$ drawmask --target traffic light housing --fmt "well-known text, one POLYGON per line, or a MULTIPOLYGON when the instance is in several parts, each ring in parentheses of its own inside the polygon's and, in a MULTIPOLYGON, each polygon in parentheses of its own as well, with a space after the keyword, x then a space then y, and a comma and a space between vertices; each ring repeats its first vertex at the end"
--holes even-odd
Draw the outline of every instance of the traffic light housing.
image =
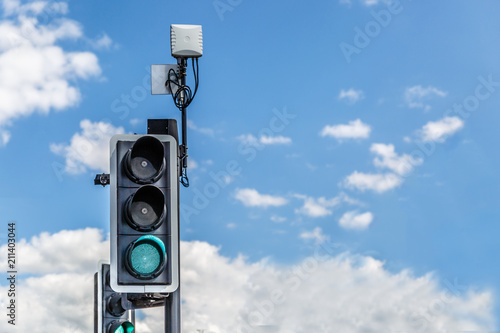
POLYGON ((131 304, 126 300, 126 294, 117 293, 110 287, 110 266, 108 263, 100 262, 98 271, 94 277, 94 333, 135 333, 135 310, 131 309, 127 304, 131 304))
POLYGON ((114 135, 110 142, 111 170, 110 174, 111 196, 111 287, 118 292, 146 293, 153 292, 169 293, 175 291, 179 284, 179 254, 178 181, 178 140, 172 135, 114 135))

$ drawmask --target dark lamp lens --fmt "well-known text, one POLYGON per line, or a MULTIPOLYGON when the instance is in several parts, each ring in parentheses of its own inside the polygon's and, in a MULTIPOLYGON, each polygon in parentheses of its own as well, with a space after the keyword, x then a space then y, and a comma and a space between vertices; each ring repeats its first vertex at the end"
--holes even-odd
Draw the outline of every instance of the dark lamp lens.
POLYGON ((131 149, 127 154, 126 159, 126 171, 130 178, 135 182, 141 184, 150 184, 155 182, 159 179, 164 168, 164 148, 162 143, 156 138, 149 136, 143 136, 136 141, 131 149))
POLYGON ((126 205, 126 216, 130 226, 139 231, 151 231, 157 229, 161 224, 166 211, 165 196, 161 190, 154 186, 148 185, 140 187, 138 191, 130 197, 126 205))

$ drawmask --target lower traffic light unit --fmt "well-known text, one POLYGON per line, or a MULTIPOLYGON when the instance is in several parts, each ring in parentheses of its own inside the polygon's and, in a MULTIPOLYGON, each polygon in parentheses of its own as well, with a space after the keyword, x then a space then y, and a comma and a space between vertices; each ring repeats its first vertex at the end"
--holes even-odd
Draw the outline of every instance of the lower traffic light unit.
POLYGON ((135 310, 129 309, 125 306, 128 302, 126 299, 126 294, 117 293, 110 287, 110 265, 104 262, 100 262, 98 271, 95 275, 94 286, 94 333, 135 333, 135 310))

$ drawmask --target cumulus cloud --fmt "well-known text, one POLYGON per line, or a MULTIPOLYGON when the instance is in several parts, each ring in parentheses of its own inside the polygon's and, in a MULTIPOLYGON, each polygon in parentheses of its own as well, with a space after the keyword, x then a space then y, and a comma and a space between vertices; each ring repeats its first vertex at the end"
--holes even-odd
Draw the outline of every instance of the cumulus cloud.
POLYGON ((19 14, 24 15, 29 14, 38 15, 43 14, 48 15, 61 14, 65 14, 68 12, 68 8, 67 3, 63 2, 53 2, 39 1, 29 2, 25 4, 21 4, 21 0, 3 0, 2 4, 4 11, 4 16, 10 16, 14 14, 19 14))
MULTIPOLYGON (((17 318, 15 327, 7 324, 5 319, 0 324, 0 328, 4 332, 24 332, 41 333, 46 332, 83 333, 93 331, 93 289, 94 285, 93 272, 73 273, 50 274, 18 280, 16 286, 19 291, 16 303, 17 318)), ((5 297, 8 287, 0 284, 0 306, 5 309, 9 300, 5 297)))
POLYGON ((109 142, 111 137, 116 134, 124 134, 124 129, 121 127, 114 127, 112 124, 104 122, 95 122, 85 119, 80 122, 81 132, 75 133, 71 139, 69 144, 64 143, 58 144, 51 143, 50 150, 55 154, 65 157, 65 167, 64 171, 70 174, 77 174, 86 172, 89 169, 105 172, 109 172, 109 142))
POLYGON ((273 145, 277 145, 290 144, 292 143, 292 139, 288 137, 280 136, 270 136, 262 135, 258 138, 250 134, 245 134, 237 137, 238 140, 244 144, 250 146, 273 145))
POLYGON ((64 17, 67 11, 67 3, 51 3, 42 1, 30 2, 22 4, 18 0, 3 1, 4 17, 0 24, 0 72, 2 76, 0 83, 0 129, 2 133, 2 143, 7 144, 9 134, 7 129, 16 119, 29 116, 36 112, 47 115, 51 110, 61 110, 77 105, 81 99, 80 92, 75 82, 80 79, 86 79, 99 76, 101 71, 96 54, 89 52, 66 51, 56 43, 63 41, 72 41, 83 38, 82 28, 79 23, 64 17), (40 15, 44 15, 44 19, 50 18, 50 22, 46 23, 39 21, 40 15))
POLYGON ((374 165, 380 169, 388 169, 392 172, 384 173, 364 173, 355 171, 344 179, 343 186, 347 188, 363 191, 370 190, 378 193, 382 193, 400 186, 403 182, 403 176, 407 175, 417 166, 423 163, 423 158, 414 158, 409 154, 398 155, 395 151, 394 145, 390 144, 375 143, 371 145, 370 150, 376 156, 373 161, 374 165))
MULTIPOLYGON (((342 253, 327 240, 316 246, 311 255, 294 265, 279 265, 266 260, 251 262, 241 256, 230 258, 221 255, 218 247, 199 241, 181 242, 181 272, 183 332, 196 332, 197 328, 216 333, 235 332, 267 332, 264 327, 278 333, 309 331, 350 333, 398 331, 402 332, 473 331, 495 331, 495 323, 493 294, 488 291, 480 291, 462 286, 456 281, 441 283, 431 274, 416 276, 406 270, 396 273, 389 272, 382 262, 371 257, 342 253)), ((48 332, 76 333, 91 332, 93 328, 93 275, 97 268, 97 261, 104 257, 95 257, 95 267, 88 266, 88 258, 77 252, 83 252, 81 240, 90 235, 84 249, 100 249, 109 246, 108 240, 103 240, 101 230, 85 229, 37 236, 23 243, 27 248, 22 259, 35 255, 38 250, 52 247, 68 255, 52 252, 39 256, 40 264, 23 266, 23 274, 28 277, 17 281, 17 285, 23 296, 17 299, 19 317, 16 327, 19 332, 43 333, 48 332), (70 234, 73 241, 59 247, 51 244, 70 234), (47 261, 49 269, 43 271, 38 267, 47 261), (80 263, 83 268, 75 269, 80 263)), ((137 327, 139 332, 159 332, 163 330, 163 308, 145 310, 137 319, 137 327)), ((4 309, 8 300, 6 282, 0 282, 0 306, 4 309)), ((314 240, 306 232, 304 238, 314 240)))
MULTIPOLYGON (((17 332, 31 332, 36 333, 49 332, 80 333, 92 331, 93 323, 93 275, 97 268, 97 262, 102 259, 109 259, 109 240, 105 239, 102 230, 88 228, 76 230, 63 230, 52 234, 44 232, 29 239, 20 239, 16 247, 21 274, 17 277, 30 276, 17 281, 18 296, 17 301, 17 308, 18 318, 16 324, 17 332)), ((2 308, 6 307, 7 286, 2 282, 0 286, 0 304, 2 308)), ((2 244, 0 257, 2 262, 6 262, 7 246, 2 244)), ((0 328, 2 328, 6 321, 2 321, 0 328)))
POLYGON ((360 119, 357 119, 348 123, 349 124, 329 125, 325 126, 319 134, 323 137, 328 136, 333 137, 339 140, 346 139, 365 139, 369 137, 372 128, 368 125, 363 123, 360 119))
POLYGON ((371 174, 354 171, 351 175, 347 176, 344 182, 344 186, 348 188, 355 189, 362 191, 370 190, 374 191, 378 193, 382 193, 392 189, 398 187, 402 184, 402 178, 397 175, 392 173, 378 174, 371 174))
POLYGON ((265 145, 282 144, 288 144, 292 143, 292 142, 291 138, 282 136, 268 136, 262 135, 260 138, 260 143, 265 145))
POLYGON ((105 33, 104 32, 101 36, 92 41, 91 42, 92 47, 98 50, 108 50, 112 48, 113 44, 113 42, 111 38, 105 33))
POLYGON ((399 156, 395 151, 394 145, 388 144, 375 143, 371 145, 370 151, 378 156, 374 158, 374 166, 381 168, 387 168, 399 175, 404 175, 410 173, 414 167, 419 165, 423 163, 423 160, 420 158, 414 158, 407 154, 399 156))
POLYGON ((322 197, 316 198, 303 195, 295 195, 295 197, 304 200, 304 205, 300 208, 295 210, 295 213, 304 215, 315 218, 318 217, 324 217, 332 214, 332 208, 336 207, 342 203, 346 203, 355 204, 359 202, 351 198, 344 193, 342 193, 337 196, 329 199, 322 197))
POLYGON ((464 121, 457 117, 446 117, 434 122, 429 122, 420 130, 420 134, 421 140, 426 141, 430 141, 443 142, 449 137, 464 127, 464 121))
POLYGON ((356 211, 350 211, 343 214, 339 221, 339 225, 344 229, 363 230, 367 229, 373 220, 373 215, 371 212, 367 212, 360 214, 356 211))
MULTIPOLYGON (((194 259, 193 264, 198 266, 201 262, 214 263, 217 269, 204 265, 192 273, 196 279, 183 286, 184 294, 190 299, 184 299, 183 308, 184 331, 193 332, 201 328, 211 332, 275 332, 279 333, 298 332, 343 332, 347 333, 370 332, 435 332, 440 330, 455 331, 494 329, 493 296, 490 292, 476 292, 463 290, 440 288, 437 281, 431 274, 415 278, 408 270, 393 274, 386 270, 383 263, 370 257, 343 254, 335 256, 328 255, 328 241, 317 247, 318 253, 293 266, 280 267, 271 263, 261 262, 252 264, 239 261, 220 260, 220 255, 207 248, 207 252, 195 251, 201 255, 194 259)), ((145 322, 152 332, 161 331, 162 319, 161 310, 147 317, 145 322)))
MULTIPOLYGON (((105 240, 101 230, 89 228, 78 230, 62 230, 56 233, 51 234, 44 232, 37 236, 33 236, 30 240, 22 239, 18 242, 18 253, 22 263, 22 272, 33 274, 64 273, 79 273, 91 271, 96 268, 96 260, 109 258, 109 241, 105 240), (71 258, 74 260, 67 260, 71 258)), ((7 244, 0 247, 1 252, 0 256, 6 263, 7 244)))
POLYGON ((349 104, 354 104, 360 100, 364 98, 364 92, 361 90, 356 90, 352 88, 351 88, 347 90, 342 89, 339 94, 338 99, 346 101, 349 104))
POLYGON ((324 242, 330 238, 322 232, 324 231, 319 227, 315 227, 312 231, 306 231, 301 233, 299 237, 304 240, 308 241, 310 240, 314 241, 315 244, 318 245, 324 242))
POLYGON ((234 197, 248 207, 259 207, 266 208, 270 206, 274 206, 274 207, 286 205, 288 201, 285 197, 275 196, 264 194, 260 194, 257 190, 253 189, 245 188, 247 189, 237 189, 234 197))
POLYGON ((412 87, 406 88, 404 95, 405 100, 409 108, 421 108, 427 111, 431 109, 430 105, 426 104, 427 101, 433 97, 446 97, 447 93, 436 88, 431 86, 425 87, 425 88, 420 85, 417 85, 412 87))

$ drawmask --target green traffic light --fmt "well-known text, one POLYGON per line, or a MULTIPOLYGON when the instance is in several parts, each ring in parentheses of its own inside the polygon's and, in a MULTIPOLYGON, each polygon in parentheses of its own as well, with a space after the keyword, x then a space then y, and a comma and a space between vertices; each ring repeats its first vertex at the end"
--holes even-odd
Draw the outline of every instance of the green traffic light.
POLYGON ((138 273, 143 274, 150 274, 159 266, 160 262, 160 254, 157 250, 157 248, 150 244, 141 244, 134 248, 131 254, 131 260, 132 266, 138 273))
POLYGON ((134 244, 129 253, 129 263, 132 270, 143 278, 150 278, 160 272, 165 260, 165 245, 159 238, 151 235, 147 235, 139 238, 134 244))
POLYGON ((110 333, 133 333, 135 330, 133 324, 127 321, 120 323, 120 325, 115 328, 113 327, 115 327, 117 323, 115 322, 116 323, 112 325, 110 333))

